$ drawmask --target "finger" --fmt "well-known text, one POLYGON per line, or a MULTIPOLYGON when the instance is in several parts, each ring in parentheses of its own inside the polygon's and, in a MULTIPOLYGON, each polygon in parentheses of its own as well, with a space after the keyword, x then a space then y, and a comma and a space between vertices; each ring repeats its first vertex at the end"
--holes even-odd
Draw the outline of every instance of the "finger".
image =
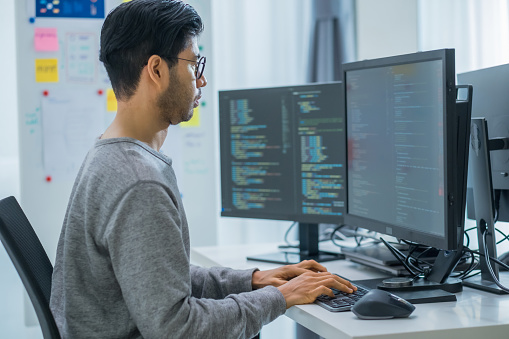
POLYGON ((335 296, 332 290, 329 288, 325 286, 321 285, 322 286, 319 286, 312 291, 312 296, 313 294, 315 300, 319 295, 326 295, 332 298, 335 296))
POLYGON ((357 291, 357 287, 349 281, 336 275, 334 275, 336 280, 340 282, 342 284, 346 286, 347 286, 355 291, 356 289, 357 291))
POLYGON ((348 293, 354 293, 352 292, 356 291, 356 287, 350 284, 347 285, 337 281, 338 280, 333 279, 333 282, 329 285, 326 286, 333 287, 338 290, 348 293))
POLYGON ((296 266, 310 270, 316 272, 327 272, 327 270, 325 267, 314 260, 305 260, 297 264, 296 265, 296 266))

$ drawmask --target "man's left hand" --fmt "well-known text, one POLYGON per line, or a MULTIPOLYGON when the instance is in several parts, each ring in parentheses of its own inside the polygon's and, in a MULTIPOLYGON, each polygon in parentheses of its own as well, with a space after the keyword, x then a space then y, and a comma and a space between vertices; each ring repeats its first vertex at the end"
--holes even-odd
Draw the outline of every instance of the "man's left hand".
POLYGON ((253 273, 252 283, 253 289, 258 289, 270 285, 277 287, 284 284, 293 278, 310 271, 315 272, 328 272, 325 267, 313 260, 305 260, 297 264, 288 265, 269 270, 261 271, 257 271, 253 273))

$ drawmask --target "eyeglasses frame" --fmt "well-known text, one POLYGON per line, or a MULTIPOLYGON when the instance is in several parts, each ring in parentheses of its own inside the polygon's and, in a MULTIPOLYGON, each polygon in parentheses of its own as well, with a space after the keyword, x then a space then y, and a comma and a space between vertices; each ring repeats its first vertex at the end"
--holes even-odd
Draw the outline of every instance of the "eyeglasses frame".
POLYGON ((202 76, 204 72, 206 62, 206 58, 207 57, 203 56, 197 60, 193 60, 177 57, 169 57, 172 58, 182 60, 195 63, 196 64, 195 73, 196 80, 200 79, 202 76), (203 60, 203 66, 198 76, 198 71, 201 63, 202 63, 203 60))

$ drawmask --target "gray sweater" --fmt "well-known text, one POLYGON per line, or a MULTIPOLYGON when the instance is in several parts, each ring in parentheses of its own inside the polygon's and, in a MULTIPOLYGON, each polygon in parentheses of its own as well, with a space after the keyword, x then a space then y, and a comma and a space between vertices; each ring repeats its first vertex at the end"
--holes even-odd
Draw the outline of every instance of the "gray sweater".
POLYGON ((204 269, 189 264, 189 235, 187 222, 170 159, 139 141, 128 138, 98 140, 85 159, 73 187, 59 241, 54 271, 50 306, 62 336, 68 338, 247 338, 254 336, 262 327, 285 312, 286 306, 285 300, 277 288, 269 286, 252 292, 252 270, 235 270, 224 268, 204 269))

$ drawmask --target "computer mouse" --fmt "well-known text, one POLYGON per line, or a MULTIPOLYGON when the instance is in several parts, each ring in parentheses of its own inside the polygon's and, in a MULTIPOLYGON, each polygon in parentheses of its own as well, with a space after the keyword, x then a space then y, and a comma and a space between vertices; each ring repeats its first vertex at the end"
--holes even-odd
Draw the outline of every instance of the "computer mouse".
POLYGON ((352 312, 361 319, 381 319, 400 318, 407 317, 415 310, 415 306, 398 296, 386 291, 378 289, 371 289, 368 293, 358 300, 352 308, 352 312))

